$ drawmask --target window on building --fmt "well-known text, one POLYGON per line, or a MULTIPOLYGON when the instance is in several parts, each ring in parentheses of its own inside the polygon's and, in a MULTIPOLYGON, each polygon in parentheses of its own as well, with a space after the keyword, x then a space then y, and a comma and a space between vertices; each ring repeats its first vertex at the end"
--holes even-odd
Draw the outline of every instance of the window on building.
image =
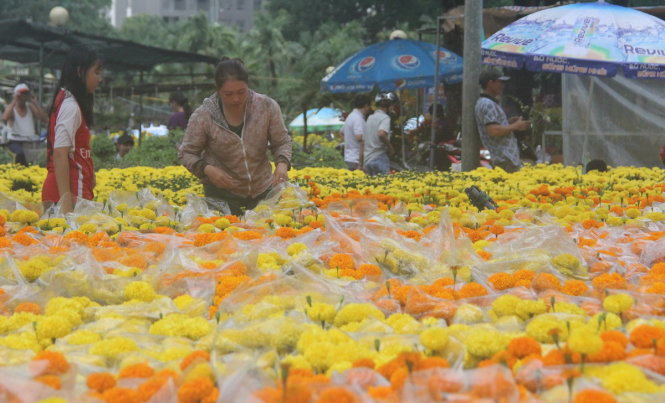
POLYGON ((185 10, 186 8, 186 1, 184 0, 174 0, 174 9, 177 10, 185 10))
POLYGON ((198 0, 197 3, 197 9, 200 11, 209 11, 210 7, 210 1, 208 0, 198 0))
POLYGON ((243 10, 245 5, 245 0, 236 0, 236 9, 239 10, 243 10))
POLYGON ((262 0, 254 0, 254 10, 260 10, 260 9, 262 5, 262 0))
POLYGON ((239 31, 244 32, 245 30, 245 21, 243 20, 237 20, 236 22, 236 26, 237 26, 239 31))

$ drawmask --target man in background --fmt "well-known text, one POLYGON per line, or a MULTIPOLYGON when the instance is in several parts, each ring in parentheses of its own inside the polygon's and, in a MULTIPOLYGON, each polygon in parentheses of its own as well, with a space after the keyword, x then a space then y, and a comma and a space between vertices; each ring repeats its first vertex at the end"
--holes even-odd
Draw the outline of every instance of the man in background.
POLYGON ((15 163, 27 166, 28 162, 25 153, 24 144, 40 141, 35 126, 35 118, 45 123, 48 123, 48 117, 42 107, 37 103, 34 95, 26 84, 20 83, 14 89, 13 100, 7 107, 4 112, 2 118, 10 127, 10 131, 8 137, 7 147, 15 156, 15 163))
POLYGON ((391 92, 381 92, 376 95, 375 100, 376 110, 368 119, 366 125, 366 133, 364 145, 364 170, 369 175, 387 174, 390 170, 390 157, 394 152, 390 139, 391 133, 391 118, 390 114, 399 106, 399 99, 395 93, 391 92))
POLYGON ((366 125, 366 117, 369 113, 370 109, 370 99, 368 95, 360 94, 354 97, 352 105, 354 109, 347 117, 343 126, 342 131, 344 139, 344 159, 348 169, 353 171, 358 169, 362 170, 364 165, 364 142, 363 137, 365 133, 366 125))

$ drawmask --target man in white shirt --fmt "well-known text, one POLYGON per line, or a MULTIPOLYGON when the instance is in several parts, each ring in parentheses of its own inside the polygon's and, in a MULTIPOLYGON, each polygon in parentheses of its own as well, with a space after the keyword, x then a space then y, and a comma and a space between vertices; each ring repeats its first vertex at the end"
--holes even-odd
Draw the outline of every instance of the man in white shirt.
POLYGON ((389 114, 391 109, 398 105, 399 100, 396 94, 392 92, 379 92, 375 98, 375 104, 378 108, 368 119, 366 125, 365 145, 364 150, 365 172, 371 176, 379 174, 387 174, 390 170, 390 156, 394 151, 390 141, 391 131, 391 118, 389 114))
POLYGON ((3 114, 2 119, 8 123, 11 129, 9 134, 7 146, 11 152, 15 154, 15 163, 27 166, 28 164, 23 147, 25 143, 39 141, 39 137, 36 131, 34 118, 36 118, 45 123, 48 123, 48 116, 42 108, 36 101, 34 96, 26 84, 20 83, 14 89, 14 94, 12 102, 8 105, 3 114))
POLYGON ((349 170, 363 169, 363 162, 364 144, 363 136, 365 132, 365 120, 370 110, 370 99, 368 95, 360 94, 355 97, 352 105, 354 109, 346 118, 342 131, 344 138, 344 159, 349 170))

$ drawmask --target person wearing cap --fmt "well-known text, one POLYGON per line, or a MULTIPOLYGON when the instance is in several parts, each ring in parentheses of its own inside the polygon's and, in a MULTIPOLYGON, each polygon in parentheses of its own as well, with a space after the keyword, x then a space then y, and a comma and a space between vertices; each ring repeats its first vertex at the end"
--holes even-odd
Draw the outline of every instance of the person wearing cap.
POLYGON ((116 148, 117 153, 115 159, 118 160, 122 159, 123 157, 131 151, 134 145, 134 139, 130 134, 124 133, 117 138, 115 142, 116 148))
POLYGON ((28 162, 25 155, 24 146, 27 143, 39 141, 39 136, 36 131, 34 118, 36 118, 45 123, 48 123, 48 117, 44 110, 36 101, 28 86, 24 83, 20 83, 14 88, 13 99, 11 103, 7 106, 3 114, 2 119, 6 121, 10 127, 7 146, 11 152, 15 154, 15 163, 27 166, 28 162))
POLYGON ((391 113, 395 113, 395 109, 399 104, 399 100, 396 94, 392 92, 380 92, 375 97, 375 104, 377 108, 373 114, 367 118, 364 145, 364 169, 366 174, 372 176, 380 174, 387 174, 390 170, 390 155, 394 153, 392 145, 390 141, 391 131, 391 113))
POLYGON ((513 132, 527 130, 530 126, 530 122, 519 117, 509 119, 497 99, 502 95, 505 81, 509 80, 509 77, 502 75, 497 69, 490 69, 482 72, 479 79, 482 90, 481 94, 475 105, 475 117, 478 130, 483 146, 489 150, 493 166, 501 168, 510 173, 515 172, 521 168, 521 164, 518 141, 513 132))

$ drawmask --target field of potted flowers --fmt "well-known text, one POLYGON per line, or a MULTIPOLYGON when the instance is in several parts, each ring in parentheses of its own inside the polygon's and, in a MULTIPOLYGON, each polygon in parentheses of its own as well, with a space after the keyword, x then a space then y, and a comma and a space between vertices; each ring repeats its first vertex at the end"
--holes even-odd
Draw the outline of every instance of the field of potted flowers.
POLYGON ((110 169, 97 172, 97 201, 79 204, 75 213, 64 218, 55 211, 40 211, 40 191, 46 170, 5 165, 0 168, 0 402, 277 402, 665 402, 665 170, 624 167, 582 175, 580 167, 530 166, 515 174, 483 169, 467 173, 402 173, 369 179, 360 173, 323 167, 290 171, 290 183, 275 190, 266 201, 240 218, 208 210, 199 183, 183 167, 110 169), (474 184, 486 192, 497 202, 498 209, 477 211, 463 190, 474 184))

